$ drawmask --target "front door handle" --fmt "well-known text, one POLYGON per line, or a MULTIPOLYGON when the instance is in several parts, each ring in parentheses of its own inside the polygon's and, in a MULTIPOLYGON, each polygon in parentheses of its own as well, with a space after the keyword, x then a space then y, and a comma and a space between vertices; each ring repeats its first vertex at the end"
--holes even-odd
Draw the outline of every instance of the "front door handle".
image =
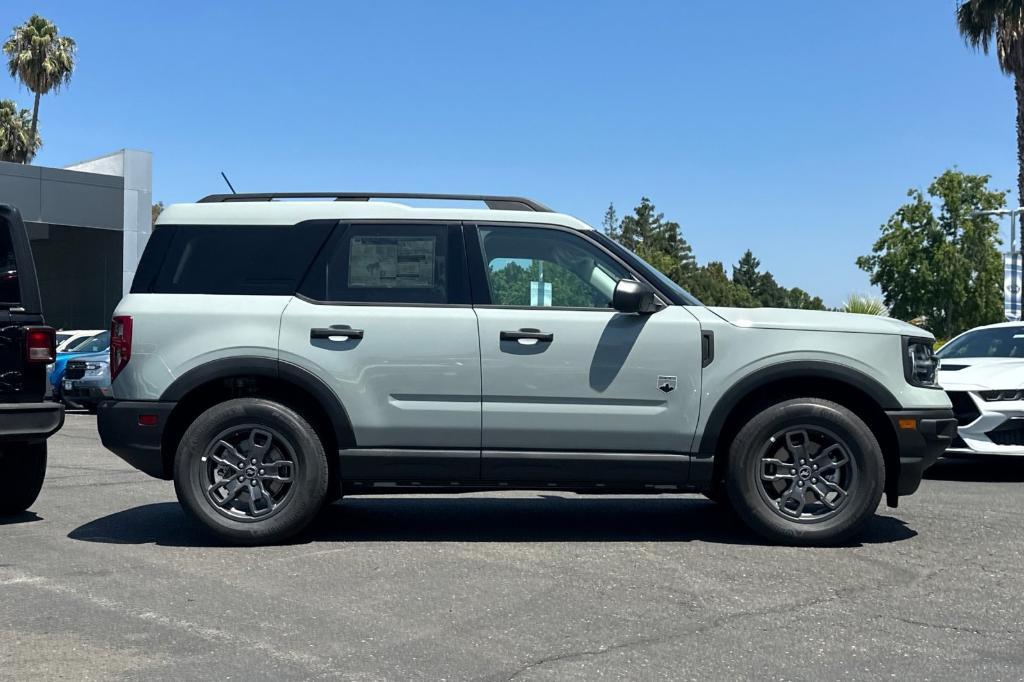
POLYGON ((332 327, 328 328, 312 328, 310 331, 310 339, 328 339, 332 337, 344 337, 352 339, 362 339, 364 335, 364 330, 360 329, 353 329, 349 327, 332 327))
POLYGON ((500 332, 500 340, 504 341, 511 340, 523 340, 530 339, 545 343, 553 342, 554 333, 541 332, 540 330, 532 328, 526 328, 515 331, 510 331, 506 330, 500 332))

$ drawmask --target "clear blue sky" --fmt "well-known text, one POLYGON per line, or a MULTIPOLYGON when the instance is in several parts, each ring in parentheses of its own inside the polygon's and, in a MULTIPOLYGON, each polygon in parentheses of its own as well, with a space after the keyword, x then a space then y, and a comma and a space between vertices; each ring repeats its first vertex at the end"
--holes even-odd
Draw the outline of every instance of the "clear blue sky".
MULTIPOLYGON (((963 170, 991 174, 998 189, 1016 184, 1013 89, 993 60, 966 49, 954 29, 954 0, 879 0, 867 2, 483 2, 73 2, 6 0, 0 15, 3 31, 37 10, 79 42, 79 66, 69 90, 41 102, 42 164, 60 166, 126 146, 154 152, 154 197, 169 204, 225 190, 218 171, 225 170, 238 190, 387 190, 519 194, 530 196, 596 225, 611 200, 622 215, 647 194, 668 217, 679 222, 699 261, 722 260, 729 267, 749 247, 785 286, 800 286, 834 304, 870 285, 852 261, 870 249, 879 227, 914 187, 955 164, 963 170)), ((30 106, 29 94, 3 75, 0 94, 30 106)))

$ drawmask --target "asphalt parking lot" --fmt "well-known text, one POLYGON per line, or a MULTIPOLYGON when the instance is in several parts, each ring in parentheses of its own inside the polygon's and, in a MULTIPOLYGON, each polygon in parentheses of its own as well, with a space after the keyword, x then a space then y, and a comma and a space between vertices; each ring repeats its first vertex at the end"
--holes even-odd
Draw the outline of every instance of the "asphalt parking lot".
POLYGON ((940 462, 918 492, 895 510, 880 508, 867 536, 856 546, 824 550, 766 547, 735 521, 699 496, 609 498, 543 494, 518 494, 346 499, 329 508, 311 530, 288 546, 246 549, 217 546, 182 515, 170 485, 139 474, 100 447, 93 417, 71 413, 63 430, 51 440, 49 480, 33 510, 0 525, 0 679, 501 679, 820 678, 1024 679, 1024 462, 940 462))

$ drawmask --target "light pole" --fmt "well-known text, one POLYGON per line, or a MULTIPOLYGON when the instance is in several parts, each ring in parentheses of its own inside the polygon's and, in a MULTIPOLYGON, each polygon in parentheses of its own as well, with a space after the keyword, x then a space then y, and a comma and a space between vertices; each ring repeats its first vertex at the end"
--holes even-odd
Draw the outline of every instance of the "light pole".
POLYGON ((1007 319, 1016 319, 1020 317, 1018 302, 1019 287, 1017 283, 1016 217, 1024 211, 1024 206, 1013 209, 979 210, 971 212, 973 216, 992 216, 1003 217, 1009 214, 1010 220, 1010 271, 1011 275, 1010 292, 1010 314, 1007 319))

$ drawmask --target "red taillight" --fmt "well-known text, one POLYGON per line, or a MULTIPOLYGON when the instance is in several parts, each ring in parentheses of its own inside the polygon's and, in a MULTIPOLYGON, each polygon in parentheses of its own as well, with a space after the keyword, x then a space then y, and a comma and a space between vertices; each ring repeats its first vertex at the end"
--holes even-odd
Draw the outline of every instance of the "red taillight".
POLYGON ((37 363, 41 362, 48 363, 53 362, 56 356, 55 345, 55 332, 53 328, 47 327, 28 327, 25 331, 26 360, 31 363, 37 363))
POLYGON ((141 426, 153 426, 157 425, 158 421, 158 416, 155 414, 140 414, 138 417, 138 424, 141 426))
POLYGON ((110 347, 110 365, 111 379, 113 380, 127 364, 131 358, 132 336, 132 316, 114 316, 112 320, 110 347))

